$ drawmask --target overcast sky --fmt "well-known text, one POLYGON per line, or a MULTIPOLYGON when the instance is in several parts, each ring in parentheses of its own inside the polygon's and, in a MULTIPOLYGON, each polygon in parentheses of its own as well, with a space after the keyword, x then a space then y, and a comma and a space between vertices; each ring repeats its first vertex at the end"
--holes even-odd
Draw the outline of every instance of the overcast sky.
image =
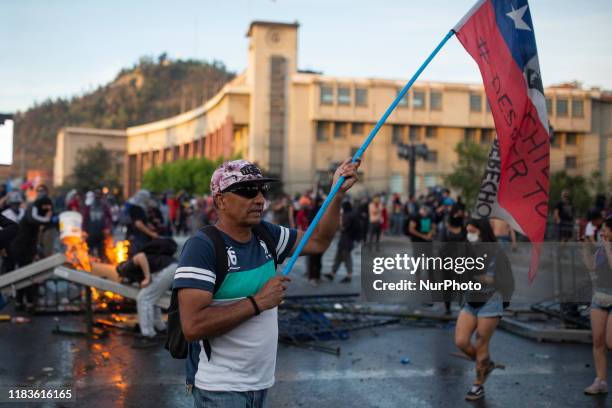
MULTIPOLYGON (((156 56, 166 51, 171 58, 193 58, 223 61, 230 70, 238 72, 245 68, 247 61, 247 42, 245 34, 252 19, 300 23, 298 46, 298 68, 320 70, 329 75, 392 78, 408 78, 445 34, 473 4, 474 0, 380 1, 344 0, 254 0, 198 1, 112 0, 96 1, 0 0, 0 113, 27 109, 36 101, 82 94, 113 79, 121 68, 131 66, 143 55, 156 56)), ((612 89, 612 0, 532 0, 530 4, 540 58, 543 80, 546 85, 577 79, 587 85, 612 89)), ((420 79, 481 83, 477 67, 456 39, 452 39, 424 73, 420 79)))

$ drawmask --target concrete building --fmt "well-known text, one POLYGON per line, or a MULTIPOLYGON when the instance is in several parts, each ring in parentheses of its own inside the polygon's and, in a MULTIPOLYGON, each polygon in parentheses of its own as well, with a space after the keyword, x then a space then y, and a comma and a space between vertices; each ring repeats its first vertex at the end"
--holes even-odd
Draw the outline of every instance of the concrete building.
MULTIPOLYGON (((239 155, 257 163, 268 172, 282 177, 284 190, 291 193, 310 188, 328 177, 331 166, 354 153, 404 85, 406 80, 336 77, 298 70, 298 25, 255 21, 248 28, 248 64, 246 69, 203 106, 171 118, 127 129, 125 191, 128 195, 140 188, 143 173, 153 166, 183 158, 199 157, 224 158, 239 155)), ((442 176, 452 171, 457 159, 454 149, 459 142, 468 139, 487 145, 495 138, 495 130, 482 85, 419 81, 415 84, 382 128, 365 155, 362 167, 363 177, 359 188, 368 192, 387 191, 407 194, 408 163, 397 158, 396 143, 426 143, 430 152, 427 158, 417 163, 417 191, 442 183, 442 176)), ((612 176, 611 103, 600 90, 583 90, 575 85, 546 88, 550 120, 556 132, 551 151, 551 172, 566 169, 571 174, 590 175, 594 170, 612 176)))
POLYGON ((101 144, 107 149, 111 151, 116 159, 116 164, 121 167, 118 170, 119 174, 124 172, 123 166, 127 143, 126 132, 123 130, 111 130, 84 128, 67 127, 61 129, 58 133, 56 141, 56 152, 54 160, 53 183, 56 186, 62 185, 71 174, 76 162, 79 151, 96 145, 101 144))

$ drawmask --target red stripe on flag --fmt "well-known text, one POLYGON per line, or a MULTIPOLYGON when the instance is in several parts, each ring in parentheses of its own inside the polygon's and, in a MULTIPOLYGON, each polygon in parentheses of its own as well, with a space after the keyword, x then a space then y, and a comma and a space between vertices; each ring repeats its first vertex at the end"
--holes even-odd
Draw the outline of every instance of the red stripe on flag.
MULTIPOLYGON (((516 64, 504 39, 497 26, 494 9, 490 1, 486 1, 472 16, 457 33, 457 37, 479 66, 495 123, 499 142, 502 168, 498 198, 499 205, 509 212, 532 242, 542 242, 545 233, 548 207, 548 177, 550 145, 548 132, 540 121, 535 108, 528 95, 526 82, 522 72, 516 64)), ((532 255, 532 268, 530 268, 530 279, 532 279, 536 269, 539 250, 533 250, 532 255)))

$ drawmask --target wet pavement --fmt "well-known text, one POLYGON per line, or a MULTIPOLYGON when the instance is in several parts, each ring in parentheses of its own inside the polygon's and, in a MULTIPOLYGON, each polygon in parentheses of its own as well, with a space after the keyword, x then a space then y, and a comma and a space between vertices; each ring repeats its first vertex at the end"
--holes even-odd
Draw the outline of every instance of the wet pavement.
MULTIPOLYGON (((506 370, 494 370, 487 383, 485 401, 470 403, 463 400, 474 376, 473 363, 451 355, 456 349, 453 343, 454 324, 442 323, 426 325, 411 321, 400 324, 352 332, 348 340, 330 343, 342 347, 340 356, 283 345, 279 345, 275 386, 269 391, 269 407, 389 407, 455 407, 459 406, 500 407, 599 407, 612 406, 606 397, 588 397, 581 392, 594 378, 590 345, 537 343, 502 331, 495 332, 491 347, 492 357, 498 362, 506 365, 506 370)), ((94 340, 52 333, 56 325, 82 327, 83 315, 35 316, 29 324, 0 323, 0 387, 26 386, 31 388, 64 385, 73 389, 76 395, 76 403, 62 403, 12 404, 19 407, 33 406, 52 407, 56 406, 117 407, 191 407, 192 402, 184 387, 183 361, 173 360, 161 346, 144 349, 133 349, 134 334, 113 328, 105 339, 94 340)), ((292 294, 354 292, 359 289, 357 273, 350 285, 323 283, 317 288, 311 287, 303 275, 303 263, 301 260, 293 274, 292 294)), ((324 273, 330 267, 333 251, 329 251, 324 260, 324 273)))

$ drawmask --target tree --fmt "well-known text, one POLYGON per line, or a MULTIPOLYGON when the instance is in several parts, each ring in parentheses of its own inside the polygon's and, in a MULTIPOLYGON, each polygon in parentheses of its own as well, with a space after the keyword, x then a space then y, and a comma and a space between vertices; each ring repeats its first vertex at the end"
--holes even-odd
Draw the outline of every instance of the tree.
POLYGON ((220 159, 214 161, 206 158, 200 158, 196 159, 180 160, 149 169, 143 176, 143 187, 155 193, 160 193, 167 190, 180 191, 184 191, 190 194, 197 194, 201 195, 210 193, 210 180, 215 169, 221 163, 220 159))
POLYGON ((486 148, 471 141, 461 142, 455 148, 458 157, 458 161, 454 166, 453 172, 445 177, 445 184, 449 187, 458 190, 463 198, 468 210, 474 207, 479 190, 488 157, 488 152, 486 148))
POLYGON ((120 175, 118 171, 117 159, 113 153, 105 148, 100 142, 97 145, 77 151, 76 163, 73 169, 72 175, 69 177, 68 184, 80 191, 87 191, 106 186, 111 190, 116 187, 120 187, 120 175))

